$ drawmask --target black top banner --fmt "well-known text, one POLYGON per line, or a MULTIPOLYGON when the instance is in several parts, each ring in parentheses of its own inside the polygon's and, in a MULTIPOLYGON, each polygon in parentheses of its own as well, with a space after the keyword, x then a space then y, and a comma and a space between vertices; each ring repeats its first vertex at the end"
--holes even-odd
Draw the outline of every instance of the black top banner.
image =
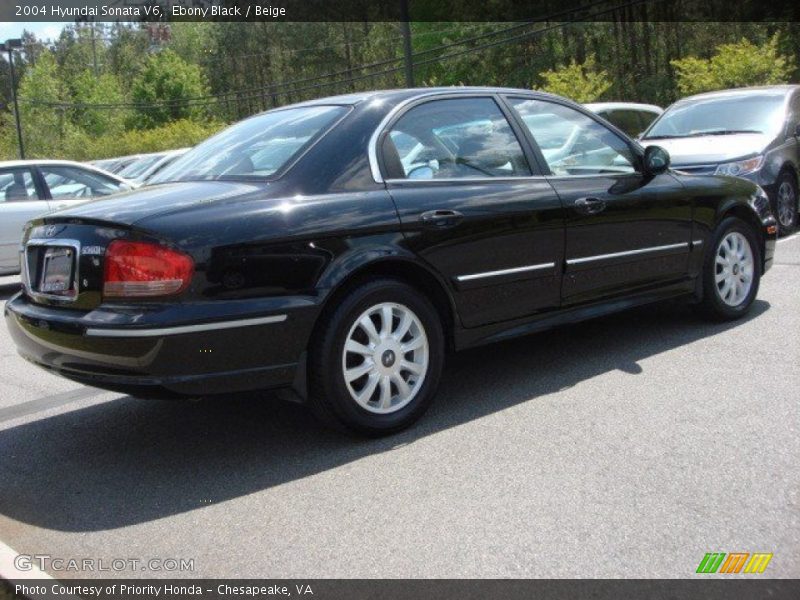
POLYGON ((434 0, 235 0, 4 0, 0 5, 0 21, 16 22, 45 21, 67 22, 82 21, 110 22, 157 21, 297 21, 339 22, 388 21, 449 22, 458 21, 495 22, 528 21, 735 21, 790 22, 800 20, 800 4, 794 0, 767 1, 759 0, 434 0))

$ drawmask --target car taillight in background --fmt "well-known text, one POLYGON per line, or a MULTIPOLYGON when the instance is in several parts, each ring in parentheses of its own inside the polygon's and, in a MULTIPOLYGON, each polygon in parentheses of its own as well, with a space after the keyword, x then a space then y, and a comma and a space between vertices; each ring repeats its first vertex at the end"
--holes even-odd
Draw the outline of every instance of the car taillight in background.
POLYGON ((172 295, 181 292, 189 285, 194 269, 194 263, 188 255, 153 243, 116 240, 110 243, 106 251, 105 262, 103 296, 108 297, 146 297, 172 295))

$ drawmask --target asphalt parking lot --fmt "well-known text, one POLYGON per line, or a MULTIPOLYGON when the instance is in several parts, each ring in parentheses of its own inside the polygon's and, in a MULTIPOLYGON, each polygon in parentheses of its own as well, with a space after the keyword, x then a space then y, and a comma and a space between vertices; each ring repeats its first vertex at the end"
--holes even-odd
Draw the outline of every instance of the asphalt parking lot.
MULTIPOLYGON (((734 324, 706 324, 680 303, 667 303, 467 352, 450 359, 436 405, 414 429, 384 440, 355 440, 321 429, 301 406, 259 397, 185 403, 144 401, 83 387, 44 372, 18 358, 4 325, 0 325, 0 536, 7 552, 81 559, 194 559, 194 571, 168 575, 199 577, 645 577, 690 578, 706 552, 772 552, 768 576, 800 578, 800 235, 780 241, 775 265, 765 278, 751 316, 734 324)), ((163 576, 158 571, 62 572, 49 569, 51 576, 163 576)), ((2 301, 17 290, 15 278, 0 279, 2 301)))

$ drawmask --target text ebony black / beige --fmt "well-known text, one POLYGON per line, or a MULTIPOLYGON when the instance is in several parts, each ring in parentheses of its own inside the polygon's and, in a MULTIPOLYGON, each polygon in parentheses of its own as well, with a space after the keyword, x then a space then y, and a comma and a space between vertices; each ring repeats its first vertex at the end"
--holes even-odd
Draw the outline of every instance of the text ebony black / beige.
POLYGON ((581 107, 554 96, 513 89, 457 88, 389 91, 321 99, 256 115, 199 145, 158 174, 152 186, 36 219, 26 226, 20 256, 25 289, 6 303, 5 317, 21 355, 43 367, 83 383, 145 397, 218 395, 263 388, 284 388, 304 398, 326 422, 366 434, 385 434, 409 425, 423 413, 434 397, 445 353, 674 296, 685 296, 714 318, 733 319, 748 311, 775 250, 776 224, 763 191, 753 183, 731 177, 686 175, 669 170, 669 155, 659 147, 644 148, 581 107))

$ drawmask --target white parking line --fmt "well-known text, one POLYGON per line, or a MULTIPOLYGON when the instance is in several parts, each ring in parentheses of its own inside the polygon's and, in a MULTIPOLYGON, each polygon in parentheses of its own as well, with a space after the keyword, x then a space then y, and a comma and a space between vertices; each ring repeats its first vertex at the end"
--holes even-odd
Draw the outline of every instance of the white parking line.
POLYGON ((17 404, 0 409, 0 423, 64 405, 80 400, 97 396, 108 392, 96 388, 85 387, 60 393, 17 404))
POLYGON ((800 236, 800 232, 791 235, 778 240, 777 243, 782 243, 799 237, 800 236))

